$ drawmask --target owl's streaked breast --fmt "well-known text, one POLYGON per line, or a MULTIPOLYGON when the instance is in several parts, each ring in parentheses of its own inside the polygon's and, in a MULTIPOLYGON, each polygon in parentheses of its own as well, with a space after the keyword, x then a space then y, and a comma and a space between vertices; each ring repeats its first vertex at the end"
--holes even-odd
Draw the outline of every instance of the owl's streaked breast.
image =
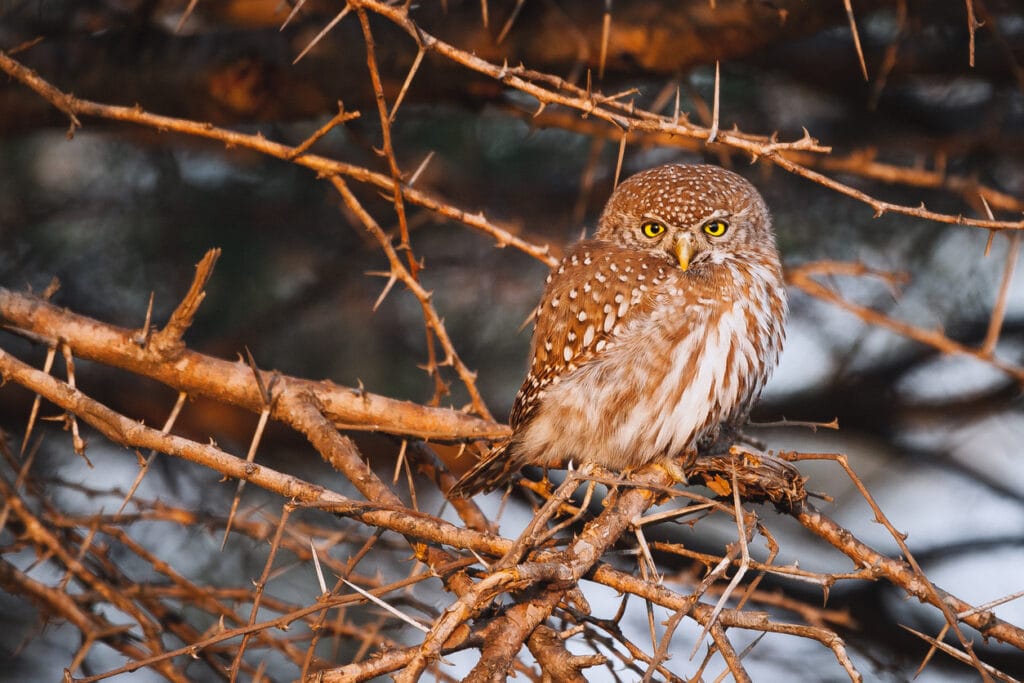
MULTIPOLYGON (((586 301, 561 297, 564 282, 577 289, 601 273, 595 266, 567 265, 580 271, 550 284, 541 305, 557 300, 559 322, 536 330, 534 366, 517 399, 512 423, 518 429, 511 448, 515 457, 529 463, 556 466, 571 458, 621 469, 694 452, 699 442, 714 435, 720 425, 745 417, 774 365, 781 345, 785 301, 778 269, 730 260, 686 274, 656 254, 639 250, 615 249, 607 256, 618 263, 647 264, 638 271, 659 273, 637 298, 635 279, 628 278, 611 291, 640 309, 633 315, 617 316, 599 353, 579 343, 583 337, 564 321, 590 319, 586 301), (564 357, 558 358, 559 344, 571 338, 563 347, 564 357)), ((590 245, 583 242, 565 261, 585 252, 590 245)))

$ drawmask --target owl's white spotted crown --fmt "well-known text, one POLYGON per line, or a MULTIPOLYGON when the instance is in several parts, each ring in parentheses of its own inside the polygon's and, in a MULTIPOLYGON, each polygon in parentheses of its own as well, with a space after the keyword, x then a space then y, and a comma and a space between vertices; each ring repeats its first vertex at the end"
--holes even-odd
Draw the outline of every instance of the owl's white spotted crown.
POLYGON ((668 164, 637 173, 620 184, 610 198, 599 220, 598 238, 602 237, 601 232, 618 223, 618 216, 650 213, 665 221, 681 227, 695 224, 719 212, 737 213, 749 207, 758 209, 767 214, 763 201, 755 188, 743 176, 716 166, 697 164, 668 164))

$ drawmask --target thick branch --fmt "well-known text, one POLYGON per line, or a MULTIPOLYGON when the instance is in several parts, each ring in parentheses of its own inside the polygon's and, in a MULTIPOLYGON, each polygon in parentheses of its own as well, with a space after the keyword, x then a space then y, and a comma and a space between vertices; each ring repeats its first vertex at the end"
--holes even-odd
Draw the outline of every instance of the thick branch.
MULTIPOLYGON (((0 288, 0 318, 6 325, 52 344, 60 340, 69 347, 75 356, 120 368, 161 382, 177 390, 222 401, 259 413, 264 407, 263 399, 249 366, 241 361, 231 362, 187 350, 171 361, 156 350, 135 343, 136 331, 110 325, 56 307, 36 297, 0 288)), ((508 435, 507 427, 453 410, 427 407, 333 384, 277 375, 274 383, 275 395, 283 397, 303 393, 313 394, 331 421, 340 428, 380 432, 431 440, 491 439, 508 435)), ((266 385, 272 378, 271 373, 264 373, 266 385)))

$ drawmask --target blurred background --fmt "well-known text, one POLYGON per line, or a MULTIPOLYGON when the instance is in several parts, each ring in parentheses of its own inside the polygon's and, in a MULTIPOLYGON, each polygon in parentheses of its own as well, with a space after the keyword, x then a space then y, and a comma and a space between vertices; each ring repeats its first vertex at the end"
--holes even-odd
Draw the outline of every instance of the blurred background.
MULTIPOLYGON (((793 141, 806 130, 834 153, 800 161, 879 200, 982 219, 986 200, 997 219, 1020 220, 1024 204, 1024 7, 1010 0, 857 2, 855 19, 868 79, 864 78, 844 4, 789 2, 484 2, 450 1, 414 7, 411 16, 424 30, 497 65, 522 65, 607 94, 630 90, 637 107, 671 115, 677 101, 692 123, 710 125, 716 60, 720 60, 720 127, 793 141), (601 75, 602 25, 610 7, 611 30, 601 75), (980 26, 971 38, 968 10, 980 26)), ((0 286, 41 292, 57 277, 56 304, 116 325, 141 328, 152 292, 154 322, 162 324, 185 292, 201 255, 212 246, 224 250, 187 343, 194 350, 232 360, 249 348, 261 367, 423 403, 434 397, 435 382, 418 366, 427 360, 422 314, 417 300, 397 286, 374 312, 387 259, 331 188, 308 169, 215 142, 92 118, 68 140, 66 117, 23 84, 0 81, 0 286)), ((839 422, 840 430, 760 429, 753 432, 773 449, 845 454, 935 584, 977 605, 1024 589, 1024 420, 1019 390, 1024 361, 1024 277, 1009 280, 994 362, 966 354, 950 355, 792 287, 787 346, 753 419, 839 422)), ((0 49, 77 97, 207 122, 297 145, 343 107, 362 115, 335 128, 312 149, 317 154, 387 174, 359 22, 347 16, 294 66, 292 62, 343 6, 312 0, 280 31, 291 7, 277 1, 200 2, 186 17, 186 2, 0 2, 0 49)), ((562 108, 540 112, 531 97, 428 52, 393 120, 392 143, 399 166, 409 174, 428 160, 415 186, 555 252, 590 228, 613 186, 620 149, 613 127, 562 108)), ((761 189, 771 209, 787 269, 819 261, 848 261, 907 276, 900 287, 870 276, 819 279, 844 299, 972 348, 984 344, 1014 245, 1009 235, 889 213, 877 218, 870 206, 723 145, 637 133, 624 146, 622 176, 669 160, 719 163, 742 173, 761 189)), ((530 330, 519 331, 544 287, 545 264, 468 227, 413 206, 409 227, 423 282, 492 412, 503 421, 525 371, 530 330)), ((936 634, 944 620, 887 584, 861 581, 834 585, 826 605, 849 616, 841 632, 868 680, 910 679, 928 647, 896 624, 936 634)), ((113 509, 136 474, 135 457, 93 434, 89 468, 56 425, 49 424, 34 467, 55 505, 69 516, 113 509)), ((46 622, 27 597, 0 593, 0 680, 56 680, 79 648, 75 628, 46 622)), ((221 531, 140 522, 132 532, 157 555, 177 555, 181 573, 210 584, 245 584, 263 568, 264 548, 250 537, 219 551, 221 531)), ((138 496, 224 516, 236 489, 203 469, 162 457, 143 483, 138 496)), ((150 425, 163 424, 176 392, 127 373, 81 361, 77 381, 91 396, 150 425)), ((898 556, 897 546, 835 463, 800 463, 810 489, 832 496, 824 510, 882 553, 898 556)), ((828 649, 772 635, 746 661, 757 680, 842 680, 843 674, 828 649)), ((183 410, 177 432, 240 454, 246 450, 257 416, 197 400, 183 410)), ((273 427, 257 456, 261 462, 344 491, 346 486, 299 437, 273 427)), ((762 513, 783 546, 778 561, 825 573, 849 570, 851 564, 784 516, 762 513)), ((415 44, 390 22, 370 13, 385 92, 392 104, 416 56, 415 44)), ((13 451, 20 446, 33 395, 11 384, 0 389, 0 424, 13 451)), ((720 550, 736 531, 725 518, 671 531, 691 548, 720 550)), ((9 561, 49 582, 60 578, 8 529, 0 538, 9 561)), ((1024 652, 979 640, 978 656, 1010 675, 1024 676, 1024 652)), ((318 591, 304 564, 277 585, 286 599, 313 601, 318 591)), ((974 680, 978 673, 939 654, 919 680, 974 680)), ((364 452, 390 477, 396 445, 384 437, 356 437, 364 452)), ((40 368, 47 349, 0 331, 1 348, 40 368)), ((393 208, 373 187, 355 187, 384 229, 397 230, 393 208)), ((820 606, 821 589, 767 577, 762 586, 820 606)), ((281 504, 250 486, 241 501, 248 520, 281 504)), ((119 666, 120 654, 98 648, 86 658, 83 674, 119 666)), ((504 535, 516 536, 530 510, 513 504, 501 521, 504 535)), ((441 404, 461 408, 470 400, 453 372, 441 404)), ((1024 625, 1020 600, 994 608, 1001 618, 1024 625)), ((697 628, 680 634, 679 668, 696 639, 697 628)), ((297 674, 272 660, 267 674, 285 681, 297 674)), ((419 599, 443 610, 445 595, 424 590, 419 599)), ((217 680, 211 670, 195 668, 195 680, 217 680)), ((436 494, 419 505, 434 512, 442 502, 436 494)), ((667 560, 667 573, 690 571, 667 560)), ((629 628, 646 630, 642 614, 629 628)), ((145 670, 131 680, 158 678, 145 670)))

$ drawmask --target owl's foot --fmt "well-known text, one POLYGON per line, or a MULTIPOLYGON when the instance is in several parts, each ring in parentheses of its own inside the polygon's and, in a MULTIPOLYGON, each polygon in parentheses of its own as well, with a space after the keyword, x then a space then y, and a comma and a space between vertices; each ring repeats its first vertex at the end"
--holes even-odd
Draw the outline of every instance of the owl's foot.
POLYGON ((684 486, 688 484, 688 477, 684 468, 683 459, 679 458, 670 458, 658 464, 669 474, 673 481, 673 485, 678 484, 683 484, 684 486))
POLYGON ((581 464, 577 467, 574 462, 570 460, 566 465, 567 470, 576 472, 579 479, 586 481, 591 480, 612 478, 614 475, 610 470, 592 461, 588 461, 581 464))

